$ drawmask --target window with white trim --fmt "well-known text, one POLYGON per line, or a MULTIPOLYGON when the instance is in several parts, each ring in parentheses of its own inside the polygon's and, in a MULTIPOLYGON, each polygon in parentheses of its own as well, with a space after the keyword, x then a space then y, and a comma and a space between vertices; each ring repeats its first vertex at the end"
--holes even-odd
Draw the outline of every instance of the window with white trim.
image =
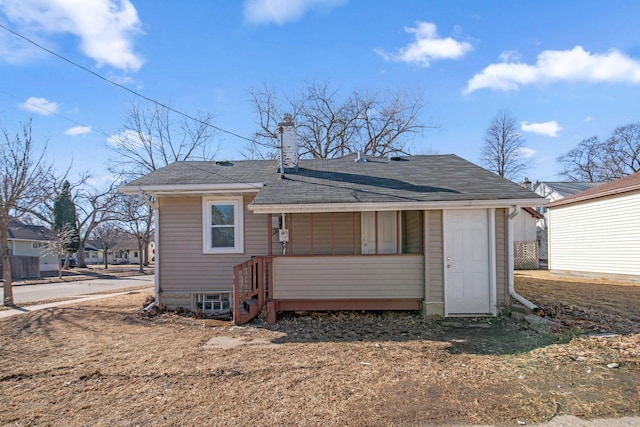
POLYGON ((231 312, 231 302, 232 298, 230 293, 220 292, 218 293, 199 293, 194 295, 195 308, 207 314, 223 314, 231 312))
POLYGON ((203 198, 203 253, 243 253, 243 208, 242 197, 231 197, 227 198, 203 198))

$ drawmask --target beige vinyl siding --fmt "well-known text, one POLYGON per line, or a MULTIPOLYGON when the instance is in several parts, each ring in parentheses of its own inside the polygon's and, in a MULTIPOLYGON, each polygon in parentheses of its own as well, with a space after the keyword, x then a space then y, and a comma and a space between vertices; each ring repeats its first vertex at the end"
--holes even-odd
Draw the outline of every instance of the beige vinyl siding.
POLYGON ((507 249, 507 217, 508 213, 507 209, 495 209, 495 218, 496 270, 496 299, 498 307, 504 306, 509 303, 508 288, 507 249))
POLYGON ((426 300, 429 303, 444 303, 444 272, 443 237, 443 212, 439 210, 437 211, 425 211, 425 226, 426 230, 425 237, 426 280, 426 287, 427 291, 426 300))
POLYGON ((202 197, 158 197, 159 211, 159 250, 157 267, 160 273, 160 287, 163 292, 183 291, 188 292, 219 290, 233 290, 233 267, 255 255, 266 255, 268 250, 267 215, 252 214, 246 207, 254 197, 244 195, 244 254, 203 254, 202 217, 202 197))
POLYGON ((424 299, 424 259, 422 255, 399 255, 395 256, 383 255, 362 255, 358 256, 295 256, 274 258, 274 298, 292 300, 327 299, 424 299))
POLYGON ((549 269, 579 272, 630 275, 640 275, 640 192, 636 192, 569 205, 549 209, 549 269))

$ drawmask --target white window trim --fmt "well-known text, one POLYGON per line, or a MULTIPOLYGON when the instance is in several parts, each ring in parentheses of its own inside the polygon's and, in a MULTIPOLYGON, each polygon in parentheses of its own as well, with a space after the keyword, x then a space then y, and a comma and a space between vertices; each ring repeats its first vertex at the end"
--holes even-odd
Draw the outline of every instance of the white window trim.
POLYGON ((207 197, 203 198, 202 207, 202 216, 203 254, 220 254, 243 253, 244 249, 243 245, 244 241, 244 229, 243 214, 244 208, 242 195, 237 197, 207 197), (231 248, 211 248, 211 223, 210 218, 211 206, 216 204, 232 204, 234 207, 234 238, 235 246, 231 248))

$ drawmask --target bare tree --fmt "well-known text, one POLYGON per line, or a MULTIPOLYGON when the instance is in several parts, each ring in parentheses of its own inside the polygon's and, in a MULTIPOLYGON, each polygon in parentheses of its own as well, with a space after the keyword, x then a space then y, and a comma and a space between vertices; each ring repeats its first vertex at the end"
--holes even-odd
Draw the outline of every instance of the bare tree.
POLYGON ((617 179, 634 173, 640 171, 640 123, 634 123, 616 128, 607 142, 608 148, 608 161, 607 165, 610 172, 609 174, 611 179, 617 179))
POLYGON ((68 248, 78 243, 78 234, 76 228, 68 224, 65 224, 59 228, 54 230, 52 239, 48 242, 46 252, 55 254, 57 258, 57 264, 58 278, 62 278, 62 270, 68 269, 69 265, 69 255, 67 252, 68 248), (64 263, 62 263, 62 257, 66 256, 64 263))
POLYGON ((422 93, 412 94, 400 91, 386 94, 361 92, 355 91, 345 98, 341 98, 339 91, 333 88, 327 83, 306 83, 296 96, 278 96, 277 92, 265 85, 259 89, 251 88, 249 92, 250 100, 256 112, 259 130, 255 134, 256 142, 247 148, 249 157, 274 158, 278 142, 278 124, 284 113, 291 113, 297 125, 296 131, 301 149, 300 155, 316 158, 328 158, 340 156, 361 150, 365 154, 381 156, 391 153, 408 153, 407 144, 414 136, 422 133, 428 126, 421 123, 419 117, 424 107, 422 93))
POLYGON ((185 119, 175 122, 171 110, 156 104, 146 107, 139 104, 132 104, 126 116, 124 126, 120 133, 109 140, 109 147, 116 156, 110 163, 110 169, 115 173, 128 179, 134 179, 174 162, 188 160, 208 160, 213 159, 216 150, 210 145, 217 132, 211 124, 213 117, 209 114, 202 114, 195 120, 185 119))
POLYGON ((92 235, 95 240, 102 251, 104 256, 104 265, 105 269, 108 269, 108 253, 117 243, 123 239, 124 234, 115 221, 103 221, 93 230, 92 235))
POLYGON ((122 197, 117 191, 117 182, 114 181, 101 189, 86 185, 78 189, 75 195, 74 200, 76 206, 78 218, 78 228, 80 231, 80 244, 77 255, 78 259, 78 267, 86 267, 86 262, 84 254, 84 249, 87 242, 96 227, 101 223, 116 220, 117 216, 115 209, 119 199, 122 197))
POLYGON ((525 139, 518 130, 515 118, 507 110, 501 110, 494 117, 484 136, 484 144, 482 150, 482 162, 488 169, 498 175, 511 180, 515 179, 528 168, 530 163, 525 154, 524 149, 525 139))
POLYGON ((13 306, 12 276, 8 238, 8 231, 9 221, 12 216, 19 217, 31 206, 37 205, 47 198, 47 183, 53 175, 53 167, 47 163, 44 156, 46 147, 38 151, 33 140, 31 128, 31 121, 21 124, 21 130, 12 137, 7 130, 3 129, 3 140, 0 144, 0 170, 1 174, 0 203, 0 245, 2 257, 4 286, 4 296, 3 305, 8 306, 13 306))
POLYGON ((557 160, 563 167, 561 174, 574 181, 581 181, 596 182, 606 180, 606 174, 603 168, 607 160, 607 145, 601 141, 598 137, 595 136, 582 140, 577 147, 563 155, 558 157, 557 160))
POLYGON ((148 247, 154 234, 153 213, 153 208, 138 196, 123 196, 120 200, 118 210, 123 231, 131 235, 136 239, 140 256, 139 272, 144 272, 144 265, 148 265, 149 258, 148 251, 148 247))
POLYGON ((621 178, 630 174, 640 171, 640 123, 632 123, 615 129, 607 140, 603 142, 596 136, 581 141, 579 145, 556 159, 564 167, 561 173, 570 179, 576 181, 609 181, 621 178))

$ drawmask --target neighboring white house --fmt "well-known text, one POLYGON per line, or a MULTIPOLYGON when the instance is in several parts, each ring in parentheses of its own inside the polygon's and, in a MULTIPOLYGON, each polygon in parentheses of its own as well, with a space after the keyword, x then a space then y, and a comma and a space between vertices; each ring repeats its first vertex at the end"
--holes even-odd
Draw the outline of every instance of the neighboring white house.
MULTIPOLYGON (((113 243, 107 252, 107 262, 110 264, 140 264, 141 256, 138 246, 137 240, 133 238, 129 238, 113 243)), ((89 240, 85 248, 85 257, 87 264, 104 264, 104 250, 101 246, 101 242, 94 240, 89 240)), ((150 261, 152 261, 155 253, 155 242, 150 242, 148 250, 150 261)))
POLYGON ((537 222, 541 220, 543 216, 533 208, 527 207, 523 207, 513 221, 514 251, 514 269, 539 269, 539 242, 537 236, 537 222))
POLYGON ((640 280, 640 172, 635 174, 610 182, 553 202, 548 207, 549 267, 553 273, 563 274, 584 275, 594 277, 640 280))
POLYGON ((56 238, 49 229, 43 226, 31 225, 25 224, 18 220, 12 219, 9 224, 8 232, 9 250, 11 255, 20 256, 33 256, 40 257, 40 271, 53 271, 58 269, 57 264, 58 260, 57 255, 50 247, 50 242, 56 238))
MULTIPOLYGON (((564 198, 595 187, 604 183, 602 182, 551 182, 547 181, 543 182, 537 181, 534 186, 533 191, 537 194, 545 198, 551 203, 564 198)), ((537 220, 536 227, 537 225, 538 256, 541 264, 545 266, 548 264, 548 216, 547 207, 542 207, 538 208, 538 212, 544 215, 537 220)))

